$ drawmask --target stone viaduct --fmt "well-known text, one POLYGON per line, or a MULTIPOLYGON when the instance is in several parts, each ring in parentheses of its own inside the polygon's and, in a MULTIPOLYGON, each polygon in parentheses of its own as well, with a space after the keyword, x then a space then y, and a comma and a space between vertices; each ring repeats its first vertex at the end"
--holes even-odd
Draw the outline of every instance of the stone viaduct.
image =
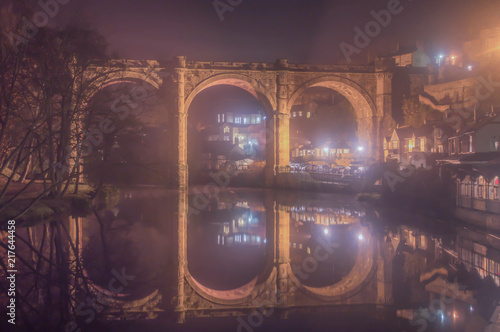
POLYGON ((186 189, 188 185, 188 116, 189 108, 195 97, 203 90, 218 85, 232 85, 248 91, 260 101, 266 113, 266 184, 272 186, 289 165, 289 131, 290 111, 295 101, 308 87, 324 87, 339 92, 349 100, 356 111, 359 143, 366 147, 367 154, 376 160, 383 159, 383 138, 395 126, 392 115, 393 59, 378 58, 372 66, 322 65, 293 64, 282 58, 275 63, 210 62, 188 61, 182 56, 162 64, 156 61, 140 61, 120 60, 99 64, 89 70, 89 74, 99 88, 119 82, 147 82, 147 87, 158 89, 165 98, 165 113, 159 115, 159 121, 169 124, 171 135, 170 153, 171 167, 168 174, 174 185, 186 189))

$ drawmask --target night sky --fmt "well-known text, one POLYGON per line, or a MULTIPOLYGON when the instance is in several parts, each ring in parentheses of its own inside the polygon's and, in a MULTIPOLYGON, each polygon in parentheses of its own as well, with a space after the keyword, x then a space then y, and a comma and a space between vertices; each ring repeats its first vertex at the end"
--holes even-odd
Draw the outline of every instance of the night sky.
MULTIPOLYGON (((288 58, 291 62, 308 63, 337 63, 343 60, 339 45, 342 41, 353 44, 355 26, 363 28, 372 18, 370 11, 379 11, 387 8, 389 0, 355 0, 351 1, 321 0, 244 0, 230 12, 224 13, 224 21, 220 20, 211 0, 70 0, 69 4, 62 6, 61 11, 54 19, 59 24, 67 20, 87 22, 106 37, 110 45, 110 51, 116 56, 140 59, 169 59, 176 55, 185 55, 192 60, 274 61, 278 58, 288 58)), ((475 29, 500 21, 500 0, 401 0, 402 12, 393 16, 390 24, 382 30, 360 54, 361 60, 366 60, 368 52, 376 53, 389 52, 398 42, 403 46, 413 45, 417 39, 427 43, 429 52, 451 52, 460 45, 459 40, 469 38, 475 29)))

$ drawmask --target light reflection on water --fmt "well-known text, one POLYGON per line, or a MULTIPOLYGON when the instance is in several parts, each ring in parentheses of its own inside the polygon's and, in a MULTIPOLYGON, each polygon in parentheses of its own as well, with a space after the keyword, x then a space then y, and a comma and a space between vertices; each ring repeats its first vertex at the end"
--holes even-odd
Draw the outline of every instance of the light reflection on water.
MULTIPOLYGON (((195 282, 205 289, 217 291, 227 291, 257 286, 276 273, 279 262, 289 262, 295 287, 302 287, 304 292, 319 290, 330 294, 360 271, 360 257, 367 253, 378 253, 382 247, 392 248, 394 257, 386 267, 390 270, 383 281, 390 284, 391 292, 387 299, 398 308, 407 308, 418 304, 427 306, 431 295, 425 285, 431 281, 420 282, 420 277, 424 272, 439 267, 457 266, 463 262, 469 267, 477 261, 477 254, 466 246, 471 240, 478 241, 481 233, 464 230, 446 235, 432 228, 420 227, 409 215, 404 222, 380 218, 374 209, 360 204, 351 196, 329 194, 295 193, 266 190, 239 190, 223 190, 219 195, 211 197, 202 208, 183 214, 180 205, 182 198, 176 191, 123 190, 119 202, 115 205, 98 212, 99 218, 92 215, 78 221, 82 224, 81 238, 83 250, 82 258, 87 276, 98 286, 106 290, 113 269, 120 271, 123 267, 134 278, 124 291, 131 300, 140 299, 158 289, 164 297, 159 306, 165 309, 178 295, 178 270, 183 266, 195 282), (315 254, 316 248, 325 248, 325 244, 332 251, 321 260, 315 254), (183 220, 185 220, 185 239, 178 238, 183 220), (313 262, 307 269, 303 262, 313 262), (185 257, 181 252, 185 243, 185 257)), ((376 301, 376 294, 361 290, 354 301, 376 301)), ((33 241, 37 243, 43 228, 38 226, 31 229, 33 241)), ((458 300, 447 308, 464 317, 458 300)), ((187 194, 186 199, 191 208, 195 197, 187 194)), ((481 278, 487 276, 488 271, 479 269, 481 278)), ((379 264, 380 259, 375 256, 374 264, 379 264)), ((364 287, 373 288, 374 284, 367 283, 364 287)), ((443 311, 443 320, 449 319, 443 311)), ((497 250, 488 248, 487 253, 497 250)), ((468 310, 470 303, 463 306, 468 310)))

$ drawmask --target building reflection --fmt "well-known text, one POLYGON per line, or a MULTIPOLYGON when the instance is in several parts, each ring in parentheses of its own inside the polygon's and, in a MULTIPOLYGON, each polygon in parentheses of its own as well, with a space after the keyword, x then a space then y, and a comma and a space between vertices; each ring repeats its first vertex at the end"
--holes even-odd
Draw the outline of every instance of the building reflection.
MULTIPOLYGON (((173 193, 163 196, 128 194, 117 204, 100 211, 101 222, 112 267, 119 271, 123 267, 137 278, 126 287, 126 294, 112 294, 114 303, 102 313, 110 317, 125 316, 130 319, 156 316, 162 312, 176 315, 180 322, 196 317, 227 316, 245 316, 265 304, 278 309, 281 315, 300 312, 359 310, 364 314, 396 319, 396 315, 414 320, 420 314, 412 308, 424 306, 440 296, 442 291, 451 287, 449 281, 463 265, 469 274, 476 273, 482 279, 491 278, 498 287, 500 279, 500 237, 491 233, 460 227, 453 234, 448 231, 441 233, 434 228, 413 224, 389 224, 382 215, 351 200, 333 195, 327 199, 273 191, 257 191, 251 194, 242 190, 233 192, 226 191, 209 199, 203 208, 193 211, 193 195, 187 192, 173 193), (147 251, 152 260, 144 260, 147 251)), ((68 229, 76 242, 83 260, 84 276, 94 294, 110 294, 106 288, 109 280, 99 278, 107 263, 93 260, 89 248, 98 251, 102 246, 98 219, 92 217, 76 219, 70 223, 78 229, 68 229)), ((474 314, 479 301, 467 287, 467 282, 458 279, 456 299, 442 313, 443 321, 474 314)), ((28 229, 34 245, 39 246, 44 227, 39 226, 28 229)))

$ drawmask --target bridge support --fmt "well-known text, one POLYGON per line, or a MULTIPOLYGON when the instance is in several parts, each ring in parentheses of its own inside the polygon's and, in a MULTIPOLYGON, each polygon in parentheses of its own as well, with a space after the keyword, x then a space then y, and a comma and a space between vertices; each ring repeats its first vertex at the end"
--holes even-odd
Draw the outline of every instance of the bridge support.
POLYGON ((172 169, 169 173, 170 181, 171 185, 176 186, 182 190, 188 188, 188 174, 187 149, 187 111, 185 107, 185 71, 186 61, 185 57, 177 57, 177 68, 175 69, 174 82, 173 109, 170 117, 172 126, 171 133, 172 144, 168 144, 172 149, 171 153, 172 157, 171 164, 172 169))
MULTIPOLYGON (((274 186, 279 184, 279 174, 285 172, 289 169, 290 153, 289 143, 290 135, 290 115, 288 112, 288 101, 289 97, 288 93, 289 77, 288 71, 282 71, 278 72, 277 97, 277 109, 274 113, 272 119, 269 119, 268 131, 273 135, 267 135, 267 139, 271 138, 272 142, 267 144, 266 159, 267 159, 265 175, 265 182, 266 186, 274 186)), ((289 65, 286 59, 282 59, 279 64, 285 68, 289 65)))

